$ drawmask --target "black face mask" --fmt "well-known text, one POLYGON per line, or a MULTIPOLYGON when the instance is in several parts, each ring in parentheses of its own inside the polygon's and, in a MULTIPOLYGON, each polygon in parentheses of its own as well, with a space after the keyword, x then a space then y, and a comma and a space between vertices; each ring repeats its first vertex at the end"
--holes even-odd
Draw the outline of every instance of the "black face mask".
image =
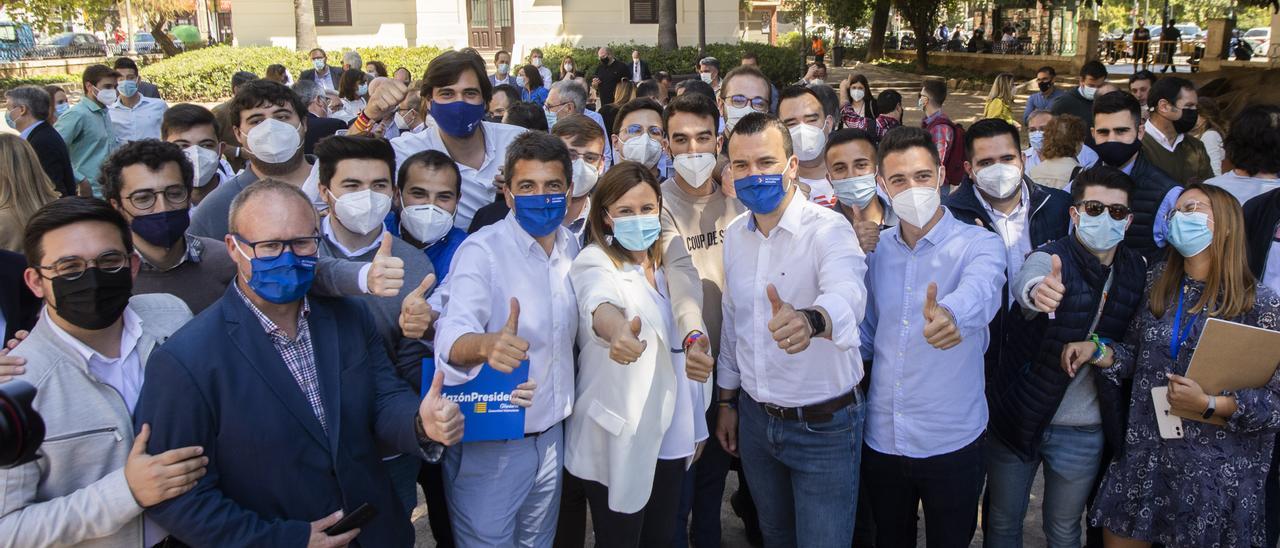
POLYGON ((1046 92, 1050 90, 1054 85, 1050 82, 1045 82, 1043 81, 1038 84, 1040 92, 1046 92))
POLYGON ((1189 132, 1194 128, 1198 121, 1198 109, 1192 109, 1184 108, 1179 118, 1172 121, 1173 129, 1179 134, 1185 134, 1189 132))
POLYGON ((99 330, 107 327, 120 318, 129 301, 132 290, 132 271, 126 267, 115 273, 105 272, 95 267, 86 269, 80 277, 74 280, 68 280, 63 277, 52 277, 52 291, 56 304, 55 309, 60 317, 77 327, 88 330, 99 330))
POLYGON ((1113 141, 1104 143, 1095 144, 1093 148, 1098 155, 1100 160, 1106 164, 1113 167, 1119 168, 1125 165, 1138 151, 1141 147, 1141 142, 1135 139, 1132 143, 1126 143, 1113 141))
POLYGON ((610 56, 601 56, 603 57, 599 57, 600 62, 603 64, 608 64, 610 60, 610 56))

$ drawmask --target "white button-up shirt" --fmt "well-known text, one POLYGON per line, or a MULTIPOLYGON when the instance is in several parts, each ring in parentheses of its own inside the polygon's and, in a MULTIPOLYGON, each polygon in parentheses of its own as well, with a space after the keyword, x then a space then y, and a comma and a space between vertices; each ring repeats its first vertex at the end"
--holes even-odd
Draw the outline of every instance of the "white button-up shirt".
POLYGON ((512 212, 506 218, 467 237, 455 252, 445 285, 437 291, 443 306, 436 325, 435 351, 437 367, 445 371, 445 385, 461 384, 479 374, 480 368, 458 368, 449 359, 456 340, 467 334, 497 333, 508 321, 511 297, 519 300, 520 313, 517 334, 529 343, 529 379, 537 382, 532 406, 526 410, 525 433, 543 432, 569 416, 572 409, 574 394, 574 346, 578 323, 577 300, 569 278, 570 267, 581 247, 565 227, 557 228, 555 243, 549 255, 516 221, 512 212))
POLYGON ((1184 138, 1184 134, 1177 134, 1172 142, 1169 141, 1162 131, 1157 128, 1153 123, 1149 120, 1144 123, 1145 133, 1152 136, 1155 141, 1170 152, 1175 152, 1176 148, 1184 138))
POLYGON ((121 335, 119 356, 115 358, 108 358, 71 335, 58 326, 56 322, 49 322, 52 331, 86 361, 89 371, 98 381, 108 385, 117 391, 132 415, 143 383, 143 369, 137 347, 142 335, 141 319, 127 306, 123 314, 123 330, 121 335))
MULTIPOLYGON (((483 121, 477 131, 482 131, 486 150, 484 160, 478 169, 458 163, 462 181, 462 188, 455 216, 455 226, 464 230, 468 228, 477 210, 493 202, 496 191, 494 179, 504 164, 507 147, 516 137, 527 130, 518 126, 483 121)), ((437 150, 448 154, 438 127, 431 126, 419 133, 404 134, 390 141, 396 153, 397 169, 411 155, 426 150, 437 150)))
MULTIPOLYGON (((1017 206, 1008 214, 992 207, 980 193, 975 185, 973 190, 978 200, 992 221, 994 229, 1003 240, 1006 254, 1006 278, 1012 280, 1019 270, 1032 249, 1029 231, 1029 219, 1030 209, 1029 192, 1025 184, 1020 187, 1021 197, 1017 206)), ((1015 303, 1013 288, 1009 287, 1010 307, 1015 303)))
POLYGON ((751 214, 740 216, 724 232, 725 289, 722 300, 723 318, 717 385, 724 389, 743 389, 756 401, 787 407, 803 406, 829 400, 850 392, 863 376, 862 360, 858 352, 858 326, 863 316, 867 294, 865 282, 866 259, 850 224, 842 215, 813 203, 794 191, 779 223, 766 238, 758 229, 751 214), (767 326, 772 318, 772 308, 766 289, 773 283, 781 299, 797 309, 823 307, 830 318, 831 339, 814 338, 808 348, 797 354, 788 354, 779 348, 767 326))
POLYGON ((881 453, 921 458, 944 454, 963 448, 977 438, 986 428, 988 413, 984 389, 984 354, 989 341, 988 325, 1000 307, 1000 291, 1005 282, 1005 251, 1000 238, 984 229, 957 221, 945 207, 942 219, 910 249, 901 237, 900 227, 886 229, 870 261, 868 283, 872 290, 862 336, 863 356, 874 355, 865 435, 868 445, 881 453), (952 314, 963 340, 950 350, 939 350, 925 341, 923 309, 929 283, 937 283, 937 303, 952 314))
POLYGON ((162 119, 168 107, 164 101, 140 95, 140 101, 133 107, 125 107, 122 100, 118 100, 107 109, 112 122, 114 135, 118 143, 122 144, 132 141, 144 139, 160 139, 162 119))

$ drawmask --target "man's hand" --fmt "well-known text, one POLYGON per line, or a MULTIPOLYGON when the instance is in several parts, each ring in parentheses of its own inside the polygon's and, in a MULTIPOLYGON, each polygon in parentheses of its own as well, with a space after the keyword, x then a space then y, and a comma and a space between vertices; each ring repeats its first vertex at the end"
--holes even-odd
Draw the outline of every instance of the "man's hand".
POLYGON ((404 283, 404 265, 403 260, 392 255, 392 241, 394 237, 388 233, 384 232, 381 244, 375 255, 368 273, 367 285, 369 294, 382 297, 396 297, 404 283))
POLYGON ((880 236, 880 228, 879 224, 871 221, 858 221, 853 224, 857 236, 860 247, 864 253, 870 253, 874 251, 878 243, 880 236))
POLYGON ((725 452, 735 457, 738 457, 737 435, 738 425, 738 414, 736 410, 726 405, 719 406, 717 418, 716 436, 725 452))
POLYGON ((1079 341, 1065 344, 1061 356, 1061 366, 1070 378, 1074 378, 1080 367, 1087 363, 1095 352, 1097 347, 1092 341, 1079 341))
POLYGON ((311 530, 307 548, 338 548, 346 546, 359 535, 360 529, 353 529, 337 536, 330 536, 324 533, 324 530, 339 522, 345 514, 340 510, 333 514, 311 523, 311 530))
POLYGON ((1172 409, 1194 414, 1198 416, 1204 413, 1208 407, 1210 398, 1196 381, 1186 377, 1170 373, 1166 374, 1169 381, 1167 396, 1168 401, 1172 409))
POLYGON ((688 378, 700 383, 705 382, 710 378, 714 367, 714 360, 710 354, 710 348, 709 339, 705 334, 696 340, 686 351, 686 373, 688 378))
POLYGON ((958 345, 962 340, 960 333, 950 313, 937 303, 937 283, 931 282, 927 289, 926 300, 923 310, 924 318, 926 322, 923 332, 926 342, 938 349, 945 350, 958 345))
POLYGON ((509 373, 521 366, 521 362, 527 358, 529 343, 518 336, 518 319, 520 310, 519 301, 513 297, 510 301, 510 310, 508 319, 502 330, 497 333, 487 334, 484 345, 487 363, 496 370, 505 373, 509 373))
POLYGON ((205 475, 208 458, 202 456, 203 448, 199 446, 193 446, 174 449, 155 456, 148 455, 145 450, 150 434, 149 424, 143 424, 128 455, 124 470, 126 481, 134 498, 141 507, 147 508, 183 494, 192 489, 200 478, 205 475))
POLYGON ((396 111, 399 105, 408 95, 407 85, 395 78, 389 78, 383 80, 363 110, 364 114, 371 120, 381 120, 384 115, 396 111))
POLYGON ((1032 302, 1040 312, 1049 313, 1054 313, 1060 304, 1065 292, 1061 271, 1062 265, 1061 260, 1058 255, 1053 255, 1051 259, 1052 263, 1052 271, 1038 283, 1032 290, 1032 302))
POLYGON ((423 338, 435 320, 438 314, 433 311, 427 302, 425 296, 428 291, 436 283, 436 277, 434 273, 427 275, 415 290, 409 293, 402 302, 398 323, 405 337, 412 338, 423 338))
POLYGON ((526 408, 531 407, 537 385, 535 381, 529 380, 517 386, 511 396, 511 403, 526 408))
POLYGON ((444 371, 437 369, 426 397, 422 400, 419 410, 419 419, 422 423, 423 429, 430 439, 447 446, 458 443, 462 438, 464 430, 464 419, 456 402, 446 398, 441 395, 444 377, 444 371))
POLYGON ((790 354, 799 353, 808 347, 813 333, 806 317, 789 304, 781 300, 774 285, 769 283, 766 290, 772 309, 772 318, 768 324, 769 329, 779 348, 790 354))
POLYGON ((25 358, 14 356, 9 356, 10 351, 16 348, 17 344, 26 338, 29 332, 25 330, 20 330, 15 333, 15 338, 10 340, 3 348, 0 348, 0 383, 6 382, 16 377, 25 373, 25 367, 26 362, 25 358))
POLYGON ((639 359, 647 347, 647 342, 638 339, 642 327, 640 319, 637 315, 629 323, 627 327, 616 331, 610 345, 610 359, 622 365, 628 365, 639 359))

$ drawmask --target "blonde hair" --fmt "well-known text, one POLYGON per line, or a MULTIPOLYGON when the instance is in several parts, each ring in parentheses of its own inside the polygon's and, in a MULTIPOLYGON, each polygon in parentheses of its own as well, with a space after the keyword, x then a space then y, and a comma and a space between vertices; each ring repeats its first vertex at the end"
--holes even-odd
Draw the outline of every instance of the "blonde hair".
MULTIPOLYGON (((1245 226, 1241 205, 1228 191, 1212 185, 1195 183, 1187 186, 1184 192, 1197 190, 1207 195, 1213 212, 1212 242, 1206 251, 1210 254, 1210 268, 1200 300, 1188 310, 1206 310, 1211 317, 1232 318, 1248 312, 1254 305, 1257 283, 1248 266, 1245 243, 1245 226)), ((1185 271, 1185 259, 1170 245, 1165 269, 1150 289, 1149 309, 1155 317, 1160 318, 1180 292, 1185 271)))
POLYGON ((614 103, 618 105, 622 105, 631 101, 635 95, 635 86, 633 82, 629 80, 623 80, 618 82, 614 95, 614 103))
POLYGON ((16 134, 0 134, 0 166, 6 166, 0 172, 0 209, 9 209, 14 212, 21 225, 25 225, 28 219, 42 206, 61 197, 44 171, 35 152, 27 142, 16 134))
POLYGON ((1012 106, 1013 102, 1013 98, 1014 76, 1009 73, 1001 73, 995 79, 987 97, 987 102, 997 98, 1001 99, 1006 106, 1012 106))

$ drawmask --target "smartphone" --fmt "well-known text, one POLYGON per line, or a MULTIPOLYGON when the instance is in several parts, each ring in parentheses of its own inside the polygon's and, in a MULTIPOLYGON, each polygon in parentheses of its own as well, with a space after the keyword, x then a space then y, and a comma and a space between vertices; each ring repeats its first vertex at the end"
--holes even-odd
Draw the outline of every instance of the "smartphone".
POLYGON ((377 512, 376 508, 368 503, 364 503, 355 510, 347 514, 337 523, 324 530, 325 535, 334 536, 343 534, 353 529, 359 528, 366 524, 376 516, 377 512))

